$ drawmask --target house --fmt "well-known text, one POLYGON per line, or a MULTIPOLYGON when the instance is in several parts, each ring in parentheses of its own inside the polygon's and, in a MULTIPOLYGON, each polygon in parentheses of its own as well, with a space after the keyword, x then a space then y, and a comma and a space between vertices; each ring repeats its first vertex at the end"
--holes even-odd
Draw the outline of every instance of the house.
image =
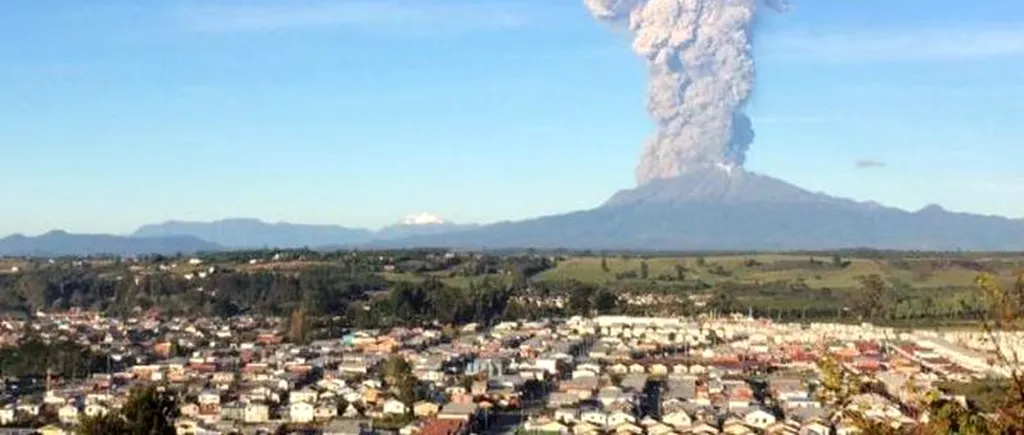
POLYGON ((409 407, 402 402, 398 400, 394 399, 390 399, 385 401, 383 405, 383 414, 388 415, 406 415, 409 411, 409 407))
POLYGON ((443 420, 452 420, 469 421, 475 417, 478 411, 478 406, 474 403, 448 403, 439 411, 437 418, 443 420))
POLYGON ((315 407, 314 414, 314 421, 329 421, 333 419, 338 416, 338 411, 337 407, 333 404, 329 403, 322 403, 315 407))
POLYGON ((777 421, 775 415, 761 408, 753 408, 743 416, 743 422, 747 425, 762 430, 773 424, 777 421))
POLYGON ((326 425, 322 430, 322 435, 359 435, 363 433, 363 429, 364 423, 356 420, 333 420, 326 425))
POLYGON ((628 402, 630 398, 629 395, 624 394, 621 388, 613 386, 609 386, 601 389, 598 394, 598 399, 603 406, 607 407, 617 402, 628 402))
POLYGON ((675 430, 674 428, 665 424, 660 423, 653 425, 646 428, 646 433, 649 435, 667 435, 674 432, 675 430))
POLYGON ((613 432, 618 435, 625 435, 629 434, 634 435, 639 435, 644 433, 644 429, 637 425, 632 423, 625 422, 620 424, 613 427, 613 432))
POLYGON ((602 411, 594 409, 581 412, 580 416, 580 420, 584 422, 592 424, 598 427, 603 428, 607 427, 607 414, 602 411))
POLYGON ((723 425, 721 433, 731 435, 753 435, 756 433, 755 430, 745 425, 742 421, 738 420, 727 420, 723 425))
POLYGON ((652 375, 664 376, 669 374, 669 367, 664 364, 658 363, 654 363, 656 364, 651 365, 649 370, 652 375))
POLYGON ((623 411, 615 411, 608 413, 606 427, 617 428, 622 425, 627 423, 632 424, 636 424, 636 417, 630 413, 623 411))
POLYGON ((486 395, 488 391, 488 385, 486 381, 474 381, 471 386, 470 390, 470 394, 477 397, 486 395))
POLYGON ((570 393, 554 392, 548 396, 547 406, 550 408, 572 407, 577 405, 580 401, 579 395, 570 393))
POLYGON ((199 424, 199 423, 193 420, 181 418, 174 422, 175 433, 179 435, 193 435, 201 433, 202 429, 199 424))
POLYGON ((574 423, 579 421, 580 416, 580 412, 578 408, 571 408, 567 407, 565 408, 560 408, 555 410, 554 415, 554 419, 563 423, 570 424, 574 423))
POLYGON ((21 402, 16 405, 16 412, 25 414, 31 416, 37 416, 40 411, 40 407, 38 404, 25 402, 21 402))
POLYGON ((66 435, 72 433, 65 430, 59 426, 55 425, 47 425, 38 429, 37 432, 41 435, 66 435))
POLYGON ((413 404, 413 415, 420 418, 424 418, 436 416, 440 411, 440 406, 436 403, 425 401, 420 401, 413 404))
POLYGON ((767 435, 798 435, 800 426, 790 421, 778 421, 775 423, 770 425, 762 432, 767 435))
POLYGON ((800 428, 798 432, 799 435, 831 435, 831 430, 828 425, 821 421, 811 421, 803 424, 800 428))
POLYGON ((311 404, 307 402, 294 402, 289 404, 289 420, 293 423, 309 423, 314 421, 315 417, 315 407, 311 404))
POLYGON ((349 419, 354 419, 359 418, 364 416, 361 410, 353 404, 349 402, 349 404, 346 408, 342 413, 342 417, 349 419))
POLYGON ((12 406, 8 406, 0 409, 0 426, 5 425, 9 425, 15 421, 15 410, 12 406))
POLYGON ((690 427, 693 423, 693 421, 689 414, 682 410, 678 410, 667 414, 663 415, 662 420, 664 423, 676 428, 685 428, 690 427))
POLYGON ((549 420, 538 420, 528 422, 524 425, 524 429, 528 432, 536 432, 548 434, 569 434, 569 428, 565 425, 557 421, 549 420))
POLYGON ((77 424, 79 416, 79 412, 78 408, 72 405, 68 404, 63 406, 59 408, 58 413, 58 418, 60 422, 67 424, 77 424))
POLYGON ((180 407, 180 412, 181 416, 186 417, 193 417, 199 414, 199 408, 198 404, 194 403, 186 403, 180 407))
POLYGON ((97 403, 93 403, 86 406, 83 412, 89 417, 96 417, 104 415, 108 412, 108 409, 104 406, 97 403))
POLYGON ((267 405, 258 403, 250 403, 245 405, 243 412, 243 422, 253 424, 266 423, 269 419, 269 408, 267 405))
POLYGON ((574 435, 597 435, 602 433, 602 429, 594 425, 585 422, 581 422, 572 426, 572 431, 574 435))
POLYGON ((289 392, 289 402, 292 403, 300 402, 313 403, 317 402, 318 395, 317 391, 307 388, 303 388, 305 389, 294 391, 289 392))
POLYGON ((717 428, 711 425, 706 422, 701 422, 690 429, 688 433, 693 435, 702 434, 719 434, 720 432, 717 428))

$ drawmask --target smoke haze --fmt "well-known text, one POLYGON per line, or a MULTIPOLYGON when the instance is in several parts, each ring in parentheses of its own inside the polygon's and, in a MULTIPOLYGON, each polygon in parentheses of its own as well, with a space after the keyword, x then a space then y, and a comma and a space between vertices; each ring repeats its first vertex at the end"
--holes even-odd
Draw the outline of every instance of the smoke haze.
POLYGON ((655 179, 676 177, 689 171, 715 167, 729 170, 743 165, 754 136, 751 119, 742 111, 754 87, 755 68, 751 52, 751 27, 759 4, 781 11, 788 6, 782 0, 630 0, 583 0, 591 12, 599 20, 627 25, 633 38, 632 49, 647 61, 650 77, 646 107, 659 128, 647 143, 636 171, 637 182, 642 185, 655 179))

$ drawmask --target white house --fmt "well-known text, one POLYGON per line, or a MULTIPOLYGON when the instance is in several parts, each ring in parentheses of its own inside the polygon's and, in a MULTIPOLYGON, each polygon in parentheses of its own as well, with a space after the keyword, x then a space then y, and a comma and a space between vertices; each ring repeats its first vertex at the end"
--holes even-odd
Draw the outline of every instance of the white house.
POLYGON ((625 434, 639 435, 644 433, 644 429, 637 425, 630 423, 622 423, 618 425, 613 427, 613 432, 618 435, 627 435, 625 434))
POLYGON ((560 408, 555 410, 554 415, 554 419, 561 422, 569 424, 577 422, 579 420, 580 414, 579 410, 576 408, 560 408))
POLYGON ((743 419, 744 423, 752 427, 762 430, 775 423, 777 419, 772 413, 760 408, 755 408, 744 414, 743 419))
POLYGON ((607 416, 604 412, 597 410, 589 410, 581 413, 580 419, 584 422, 586 422, 602 428, 607 427, 607 416))
POLYGON ((104 415, 109 411, 106 407, 97 403, 93 403, 86 406, 84 412, 87 416, 91 417, 95 417, 104 415))
POLYGON ((215 406, 220 404, 220 393, 216 391, 210 390, 205 390, 198 395, 198 402, 200 406, 206 405, 207 406, 215 406))
POLYGON ((61 407, 58 411, 58 417, 61 422, 67 424, 73 424, 77 423, 79 415, 79 411, 77 407, 69 404, 61 407))
POLYGON ((266 404, 250 403, 245 406, 243 413, 243 421, 250 424, 257 423, 266 423, 269 419, 269 409, 266 404))
POLYGON ((615 411, 608 414, 607 419, 607 427, 613 428, 617 428, 624 424, 636 424, 636 417, 629 413, 622 411, 615 411))
POLYGON ((662 421, 667 424, 676 428, 683 428, 690 427, 693 423, 693 421, 689 414, 683 411, 679 410, 667 414, 663 416, 662 421))
POLYGON ((524 426, 525 431, 532 431, 544 433, 559 434, 565 434, 569 433, 569 428, 563 424, 556 421, 540 421, 536 422, 527 422, 524 426))
POLYGON ((390 399, 385 401, 383 407, 383 413, 386 415, 404 415, 408 413, 409 409, 403 402, 394 399, 390 399))
POLYGON ((8 407, 0 408, 0 425, 7 425, 13 423, 15 418, 15 409, 9 406, 8 407))
POLYGON ((294 402, 289 405, 289 420, 294 423, 309 423, 315 420, 315 407, 311 404, 307 402, 294 402))

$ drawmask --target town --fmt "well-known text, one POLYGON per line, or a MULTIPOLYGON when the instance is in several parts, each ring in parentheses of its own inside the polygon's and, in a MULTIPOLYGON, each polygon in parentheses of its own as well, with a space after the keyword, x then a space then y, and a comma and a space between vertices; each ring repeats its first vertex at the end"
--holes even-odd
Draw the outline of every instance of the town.
POLYGON ((165 317, 143 314, 121 320, 90 311, 72 310, 60 313, 38 313, 30 319, 8 317, 0 325, 0 342, 10 348, 29 336, 49 346, 67 342, 98 356, 98 363, 81 373, 57 373, 54 367, 33 367, 43 376, 19 378, 4 373, 0 433, 72 434, 81 420, 117 410, 136 386, 151 385, 178 397, 179 413, 173 424, 178 434, 282 433, 463 435, 472 433, 665 435, 676 434, 843 434, 859 432, 842 411, 852 409, 891 427, 913 427, 929 420, 928 411, 919 407, 924 397, 939 396, 966 404, 966 398, 940 391, 940 383, 1006 378, 1017 369, 993 352, 997 347, 1016 356, 1024 352, 1024 334, 1007 332, 911 330, 860 324, 812 323, 780 323, 743 314, 664 317, 612 315, 474 324, 349 330, 337 337, 292 344, 282 326, 288 319, 247 316, 208 318, 165 317), (827 398, 830 368, 852 378, 872 379, 872 388, 856 392, 838 405, 827 398))

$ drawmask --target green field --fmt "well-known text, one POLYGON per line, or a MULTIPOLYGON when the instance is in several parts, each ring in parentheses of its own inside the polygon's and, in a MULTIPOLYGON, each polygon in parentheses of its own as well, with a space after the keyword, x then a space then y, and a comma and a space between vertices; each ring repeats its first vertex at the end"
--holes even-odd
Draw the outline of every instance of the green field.
MULTIPOLYGON (((935 266, 934 262, 943 263, 942 259, 917 259, 905 267, 894 266, 892 260, 877 259, 841 259, 848 264, 842 267, 834 266, 832 257, 768 254, 747 256, 716 256, 704 257, 704 266, 698 266, 699 257, 654 257, 650 258, 598 257, 572 257, 559 262, 556 267, 541 273, 535 278, 541 280, 575 280, 596 284, 601 284, 620 280, 618 275, 632 271, 639 273, 642 261, 647 263, 649 279, 656 279, 660 276, 676 277, 676 265, 686 267, 685 280, 699 280, 711 284, 726 281, 749 283, 803 280, 811 288, 850 288, 858 286, 858 277, 877 274, 891 281, 901 281, 920 288, 971 287, 981 271, 955 265, 935 266), (602 260, 607 264, 607 272, 602 267, 602 260), (713 268, 719 270, 719 274, 712 273, 713 268), (812 264, 812 257, 818 263, 812 264)), ((995 266, 989 271, 1008 283, 1021 271, 1020 259, 1011 260, 1001 259, 997 261, 981 258, 974 261, 982 265, 995 266)))

